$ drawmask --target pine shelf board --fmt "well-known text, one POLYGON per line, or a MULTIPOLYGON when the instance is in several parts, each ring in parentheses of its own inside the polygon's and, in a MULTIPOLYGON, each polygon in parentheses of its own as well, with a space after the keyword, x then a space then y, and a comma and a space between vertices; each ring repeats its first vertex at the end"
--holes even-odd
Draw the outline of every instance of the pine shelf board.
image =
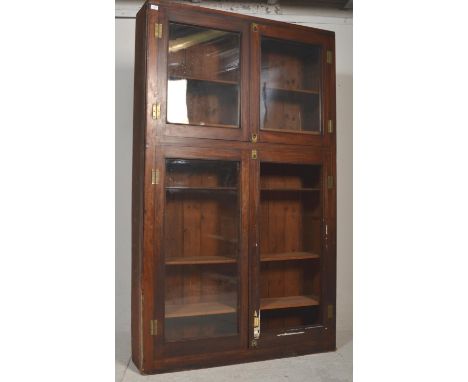
POLYGON ((290 191, 295 192, 314 191, 319 191, 322 189, 318 188, 299 188, 301 187, 295 188, 291 188, 271 187, 263 187, 262 186, 261 191, 273 191, 277 192, 278 191, 282 192, 282 191, 286 192, 290 191))
POLYGON ((170 75, 170 79, 172 80, 172 79, 176 80, 183 79, 194 81, 210 82, 215 83, 226 85, 238 85, 239 81, 226 80, 210 78, 203 78, 192 76, 172 75, 170 75))
POLYGON ((270 91, 274 91, 289 92, 294 93, 309 94, 316 95, 320 94, 319 90, 311 90, 303 89, 289 88, 273 86, 267 86, 266 89, 270 91))
POLYGON ((166 305, 165 309, 165 318, 170 318, 191 317, 213 315, 226 314, 235 313, 237 310, 233 307, 225 304, 214 302, 210 302, 208 303, 201 303, 170 305, 166 305))
POLYGON ((266 128, 262 125, 260 128, 261 131, 266 131, 279 132, 283 133, 286 132, 298 134, 315 135, 320 135, 321 133, 321 131, 313 131, 298 129, 300 130, 295 129, 279 128, 266 128))
POLYGON ((320 258, 321 257, 317 254, 308 252, 286 252, 288 253, 266 254, 261 254, 260 257, 260 261, 264 262, 279 261, 297 260, 316 259, 320 258))
POLYGON ((188 191, 237 191, 237 187, 231 187, 201 186, 166 186, 165 188, 170 191, 172 190, 179 191, 177 190, 183 191, 187 190, 188 191))
POLYGON ((262 298, 260 304, 260 310, 270 310, 286 308, 293 308, 300 307, 315 306, 320 304, 317 297, 312 295, 308 296, 301 295, 303 296, 274 297, 276 298, 262 298))
POLYGON ((224 256, 188 256, 186 257, 177 257, 167 258, 165 264, 168 265, 187 265, 208 264, 229 264, 236 263, 236 259, 224 256))

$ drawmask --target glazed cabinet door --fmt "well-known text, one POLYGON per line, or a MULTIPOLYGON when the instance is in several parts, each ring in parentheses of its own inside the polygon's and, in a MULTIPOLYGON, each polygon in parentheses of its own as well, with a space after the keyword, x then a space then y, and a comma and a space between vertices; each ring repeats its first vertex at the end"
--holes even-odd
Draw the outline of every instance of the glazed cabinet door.
POLYGON ((158 120, 158 133, 163 137, 185 137, 236 140, 246 140, 248 136, 248 57, 249 35, 247 23, 228 17, 193 11, 180 10, 160 7, 159 11, 158 34, 161 38, 156 38, 157 50, 157 85, 155 89, 157 93, 158 120))
POLYGON ((314 153, 307 149, 303 152, 285 152, 258 150, 258 158, 252 165, 252 181, 255 189, 252 193, 252 203, 255 207, 252 218, 255 222, 251 234, 253 241, 251 249, 252 264, 251 317, 252 328, 249 346, 262 348, 292 342, 311 341, 325 341, 332 328, 332 316, 328 316, 328 305, 334 306, 334 276, 329 277, 333 264, 333 252, 329 246, 332 227, 332 212, 328 207, 332 194, 329 177, 331 173, 326 155, 319 150, 314 153))
POLYGON ((161 149, 157 158, 159 174, 158 185, 160 192, 158 218, 161 222, 158 256, 155 263, 157 277, 154 313, 158 320, 158 332, 154 343, 156 351, 164 358, 193 354, 210 353, 222 350, 237 349, 246 345, 247 339, 245 319, 247 311, 247 224, 246 219, 248 195, 248 165, 240 150, 211 150, 196 148, 166 147, 161 149))
POLYGON ((298 29, 278 26, 251 24, 251 77, 251 119, 253 134, 258 137, 258 141, 265 142, 320 145, 329 143, 329 134, 333 132, 333 118, 331 101, 334 97, 333 40, 327 32, 298 29))

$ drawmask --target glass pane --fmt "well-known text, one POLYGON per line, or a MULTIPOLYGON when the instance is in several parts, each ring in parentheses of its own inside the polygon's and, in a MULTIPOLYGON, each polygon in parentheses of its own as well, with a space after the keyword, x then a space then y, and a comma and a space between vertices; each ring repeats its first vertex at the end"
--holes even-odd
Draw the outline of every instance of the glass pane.
POLYGON ((320 323, 320 264, 322 219, 321 196, 321 167, 314 165, 298 165, 262 163, 260 181, 260 218, 259 222, 260 236, 260 283, 261 331, 279 333, 291 328, 320 323))
POLYGON ((218 30, 197 27, 174 23, 170 23, 168 63, 167 122, 171 123, 233 128, 239 127, 239 97, 240 67, 239 63, 240 51, 240 34, 218 30))
POLYGON ((240 214, 238 185, 239 177, 239 162, 201 160, 170 159, 166 161, 166 205, 164 221, 165 293, 165 341, 176 341, 238 334, 238 268, 239 246, 239 222, 240 214))
POLYGON ((319 46, 310 45, 267 38, 262 38, 261 49, 261 81, 260 104, 260 123, 261 129, 302 132, 303 133, 320 133, 320 115, 321 71, 321 50, 319 46))

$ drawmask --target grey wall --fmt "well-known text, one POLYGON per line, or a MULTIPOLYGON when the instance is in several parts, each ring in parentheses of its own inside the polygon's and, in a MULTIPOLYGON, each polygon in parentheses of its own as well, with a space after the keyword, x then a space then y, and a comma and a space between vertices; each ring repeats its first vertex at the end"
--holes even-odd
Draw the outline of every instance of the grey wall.
MULTIPOLYGON (((211 6, 243 13, 335 31, 336 35, 337 105, 337 172, 338 202, 338 274, 337 297, 337 330, 342 331, 352 331, 352 243, 352 125, 352 16, 351 12, 316 10, 306 7, 267 7, 263 5, 247 7, 243 4, 232 2, 221 3, 217 2, 203 2, 211 6)), ((116 349, 129 349, 130 339, 131 222, 131 171, 133 92, 134 27, 136 21, 131 18, 119 19, 115 21, 116 54, 115 58, 116 84, 116 251, 116 349)), ((116 15, 132 17, 139 6, 138 2, 121 2, 116 4, 116 15)), ((117 358, 126 358, 123 354, 117 354, 117 358)))
POLYGON ((116 184, 116 208, 115 212, 116 220, 115 232, 116 236, 116 256, 115 263, 116 273, 115 277, 116 283, 115 287, 116 299, 115 303, 116 317, 116 343, 117 359, 123 364, 127 363, 130 346, 130 300, 131 278, 131 190, 132 156, 133 90, 134 32, 135 19, 117 19, 115 26, 115 57, 116 61, 115 66, 115 112, 116 130, 115 134, 116 146, 116 170, 115 174, 116 184))

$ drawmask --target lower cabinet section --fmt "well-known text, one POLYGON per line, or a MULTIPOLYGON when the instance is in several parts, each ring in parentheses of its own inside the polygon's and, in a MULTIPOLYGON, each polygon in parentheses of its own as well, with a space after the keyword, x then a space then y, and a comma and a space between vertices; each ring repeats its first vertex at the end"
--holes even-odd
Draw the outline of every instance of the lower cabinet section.
POLYGON ((139 348, 134 347, 134 361, 142 373, 170 371, 334 350, 335 344, 334 293, 334 253, 331 249, 330 201, 334 191, 328 184, 329 165, 326 151, 258 150, 254 159, 246 149, 207 149, 203 147, 184 147, 168 145, 160 148, 156 160, 157 181, 154 185, 154 222, 144 255, 138 260, 142 266, 139 282, 134 285, 143 304, 135 309, 134 335, 139 348))

